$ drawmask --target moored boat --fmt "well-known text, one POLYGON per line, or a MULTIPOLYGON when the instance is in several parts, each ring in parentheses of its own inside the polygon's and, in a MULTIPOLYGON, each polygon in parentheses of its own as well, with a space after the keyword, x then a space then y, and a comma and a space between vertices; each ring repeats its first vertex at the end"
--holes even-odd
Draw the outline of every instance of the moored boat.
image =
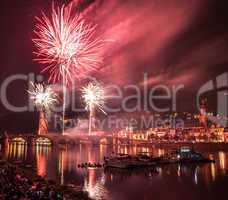
POLYGON ((176 159, 178 163, 204 163, 215 162, 214 160, 204 157, 201 153, 194 151, 192 148, 188 147, 182 147, 175 152, 176 156, 176 159))
POLYGON ((215 161, 208 158, 206 158, 201 154, 193 150, 192 148, 188 147, 181 147, 181 148, 164 156, 158 157, 154 157, 145 155, 141 155, 133 156, 126 154, 122 154, 115 156, 108 157, 104 158, 104 167, 123 168, 121 169, 138 168, 149 167, 159 165, 175 164, 200 163, 206 163, 215 162, 215 161))
POLYGON ((157 164, 152 160, 151 160, 149 156, 131 156, 127 154, 118 154, 120 155, 109 157, 104 158, 104 166, 107 167, 119 168, 126 169, 132 168, 149 167, 154 166, 157 164))

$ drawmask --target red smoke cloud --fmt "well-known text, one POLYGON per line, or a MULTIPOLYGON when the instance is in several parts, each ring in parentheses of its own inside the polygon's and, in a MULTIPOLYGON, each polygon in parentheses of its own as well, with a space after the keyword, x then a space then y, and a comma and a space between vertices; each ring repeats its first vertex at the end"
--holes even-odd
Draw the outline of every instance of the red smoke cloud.
MULTIPOLYGON (((100 32, 104 38, 113 40, 115 42, 110 42, 105 51, 106 55, 105 66, 102 71, 101 76, 104 81, 121 85, 129 83, 142 83, 143 79, 143 73, 146 72, 151 76, 148 83, 149 85, 162 82, 168 84, 173 84, 177 83, 188 84, 198 78, 197 74, 203 72, 206 66, 220 62, 224 57, 224 53, 219 59, 215 58, 215 49, 220 49, 223 44, 224 38, 208 40, 204 43, 200 42, 197 44, 197 39, 204 38, 199 29, 199 36, 195 35, 191 39, 191 35, 185 40, 178 41, 184 34, 188 34, 189 27, 197 23, 207 14, 209 5, 208 0, 191 0, 187 1, 179 0, 145 0, 141 1, 137 0, 97 0, 87 6, 83 11, 85 16, 92 19, 98 24, 100 32), (194 48, 191 47, 191 41, 194 45, 194 48), (172 63, 170 68, 169 63, 172 63)), ((80 0, 74 0, 75 7, 78 7, 84 3, 80 0)))

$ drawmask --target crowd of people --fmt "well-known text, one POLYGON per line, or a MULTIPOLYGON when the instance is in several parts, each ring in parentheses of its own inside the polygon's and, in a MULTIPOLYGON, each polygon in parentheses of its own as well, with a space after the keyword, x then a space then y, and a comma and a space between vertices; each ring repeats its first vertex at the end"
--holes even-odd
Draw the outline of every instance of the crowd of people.
POLYGON ((17 168, 7 163, 1 163, 0 166, 0 200, 60 200, 64 199, 62 194, 58 191, 57 191, 55 183, 52 183, 45 180, 41 178, 33 181, 22 174, 24 173, 19 172, 17 168))

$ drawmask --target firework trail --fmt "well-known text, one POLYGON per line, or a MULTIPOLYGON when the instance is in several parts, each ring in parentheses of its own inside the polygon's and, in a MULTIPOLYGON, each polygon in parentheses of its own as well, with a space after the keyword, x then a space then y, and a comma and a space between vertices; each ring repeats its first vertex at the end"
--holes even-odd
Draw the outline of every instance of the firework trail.
POLYGON ((95 36, 96 30, 96 26, 86 22, 79 14, 72 14, 72 6, 64 7, 65 6, 55 8, 53 4, 51 17, 49 18, 43 12, 41 18, 36 17, 37 21, 34 32, 36 37, 33 40, 37 50, 34 52, 37 56, 35 60, 42 64, 46 64, 42 72, 49 72, 49 82, 57 82, 62 80, 66 85, 70 85, 76 77, 76 79, 81 78, 90 72, 96 70, 102 63, 102 58, 101 51, 104 45, 104 41, 101 39, 95 36))
POLYGON ((100 84, 96 84, 90 83, 88 85, 82 88, 82 95, 83 99, 86 104, 86 107, 85 107, 89 112, 89 130, 88 134, 91 135, 92 129, 92 122, 93 114, 95 111, 95 109, 96 107, 104 113, 106 114, 104 110, 103 109, 105 101, 105 92, 103 88, 100 84))
POLYGON ((105 42, 96 36, 95 38, 96 26, 88 23, 78 14, 73 14, 71 5, 67 7, 63 6, 55 9, 53 4, 51 17, 49 18, 43 12, 41 18, 36 17, 37 23, 34 31, 36 36, 33 40, 35 44, 36 48, 35 54, 37 55, 36 60, 45 66, 42 72, 49 72, 49 82, 54 82, 62 81, 63 89, 63 134, 64 132, 65 104, 66 93, 65 89, 65 85, 73 84, 74 79, 79 79, 86 75, 90 72, 96 70, 101 65, 102 61, 101 51, 104 43, 105 42))
POLYGON ((104 110, 103 109, 105 101, 105 92, 103 88, 100 84, 89 83, 88 85, 82 88, 82 95, 83 99, 86 104, 86 109, 90 111, 94 108, 96 107, 106 114, 104 110))

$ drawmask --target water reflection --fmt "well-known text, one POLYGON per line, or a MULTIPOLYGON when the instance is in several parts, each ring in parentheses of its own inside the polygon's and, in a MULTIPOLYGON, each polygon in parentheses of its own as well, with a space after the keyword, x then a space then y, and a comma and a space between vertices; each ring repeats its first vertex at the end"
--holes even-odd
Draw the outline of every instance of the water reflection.
POLYGON ((219 154, 219 161, 220 167, 224 173, 225 169, 226 171, 226 156, 224 152, 220 151, 219 154))
POLYGON ((194 173, 194 179, 196 186, 198 183, 198 173, 199 167, 197 166, 194 173))
POLYGON ((7 144, 6 151, 7 158, 9 158, 11 160, 16 160, 21 161, 22 159, 22 161, 26 159, 27 155, 27 145, 25 144, 13 142, 14 143, 7 144))
POLYGON ((62 184, 69 184, 79 186, 89 193, 90 197, 97 199, 138 199, 136 193, 135 198, 127 196, 130 193, 134 193, 129 191, 129 188, 139 193, 145 192, 150 196, 146 199, 151 199, 150 194, 155 186, 159 184, 164 184, 167 182, 171 185, 182 185, 179 187, 193 188, 197 187, 210 189, 210 185, 222 177, 226 177, 227 173, 228 152, 223 151, 215 152, 204 152, 205 155, 217 161, 214 163, 203 165, 176 165, 160 167, 153 169, 134 171, 111 170, 95 169, 84 169, 78 168, 78 164, 87 162, 96 163, 102 163, 104 156, 108 156, 114 153, 123 153, 136 155, 140 153, 144 153, 148 155, 160 156, 165 154, 166 150, 153 147, 129 146, 125 145, 113 146, 108 146, 103 144, 96 146, 85 144, 78 145, 73 147, 65 146, 60 147, 36 146, 28 146, 25 144, 19 144, 14 142, 6 144, 5 148, 1 148, 7 160, 33 162, 37 168, 37 174, 59 182, 62 184))
POLYGON ((211 168, 211 172, 212 180, 214 181, 216 177, 216 175, 215 164, 213 163, 209 164, 212 166, 210 166, 211 168))
POLYGON ((89 196, 94 199, 108 199, 108 191, 105 187, 104 185, 105 183, 105 174, 97 171, 96 169, 88 169, 88 172, 85 178, 84 184, 83 186, 83 190, 88 192, 89 196))
POLYGON ((47 160, 50 155, 50 146, 43 146, 37 145, 35 146, 36 150, 36 156, 37 170, 37 174, 40 176, 44 176, 42 177, 46 176, 47 172, 47 160))

